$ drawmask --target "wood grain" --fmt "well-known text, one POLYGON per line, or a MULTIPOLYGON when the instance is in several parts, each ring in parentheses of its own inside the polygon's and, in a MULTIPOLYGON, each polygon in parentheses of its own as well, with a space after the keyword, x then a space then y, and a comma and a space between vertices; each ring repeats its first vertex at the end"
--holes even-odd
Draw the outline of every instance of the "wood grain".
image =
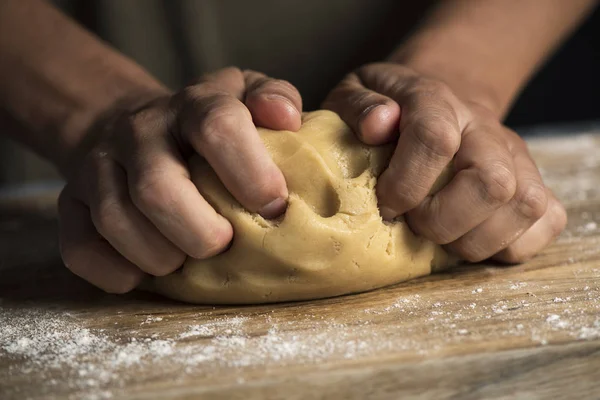
POLYGON ((557 242, 527 264, 511 267, 487 264, 467 265, 441 274, 361 294, 316 301, 240 307, 210 307, 179 304, 142 291, 119 297, 104 294, 71 275, 61 264, 57 249, 54 192, 6 198, 0 204, 0 399, 47 398, 301 399, 492 398, 598 398, 600 391, 600 146, 600 135, 584 134, 531 140, 529 146, 547 182, 568 207, 569 225, 557 242))

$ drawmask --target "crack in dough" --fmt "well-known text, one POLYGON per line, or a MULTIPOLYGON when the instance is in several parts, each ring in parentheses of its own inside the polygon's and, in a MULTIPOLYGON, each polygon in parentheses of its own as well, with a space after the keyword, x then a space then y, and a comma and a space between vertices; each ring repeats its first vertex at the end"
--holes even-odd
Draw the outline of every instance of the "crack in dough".
POLYGON ((393 145, 370 147, 359 142, 345 123, 333 112, 317 111, 304 114, 302 127, 299 132, 259 130, 262 139, 275 162, 284 174, 290 194, 288 209, 283 217, 274 222, 248 212, 226 190, 210 167, 199 156, 191 160, 192 178, 205 198, 231 223, 234 229, 234 239, 228 251, 206 260, 188 259, 179 272, 153 279, 154 290, 171 298, 194 303, 217 304, 243 304, 315 299, 365 291, 426 275, 447 266, 453 262, 440 247, 412 233, 402 218, 390 223, 384 223, 379 215, 375 190, 377 178, 388 163, 393 150, 393 145))

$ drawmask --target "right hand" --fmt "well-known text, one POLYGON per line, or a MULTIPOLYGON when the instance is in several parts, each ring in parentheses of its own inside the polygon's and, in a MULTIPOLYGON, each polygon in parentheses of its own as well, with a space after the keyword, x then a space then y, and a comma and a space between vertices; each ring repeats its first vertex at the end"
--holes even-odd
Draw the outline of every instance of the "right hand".
MULTIPOLYGON (((364 66, 347 76, 330 94, 323 106, 339 113, 363 142, 373 145, 396 141, 396 148, 388 166, 378 179, 377 190, 381 216, 389 221, 403 214, 409 226, 417 234, 441 245, 464 260, 478 262, 489 258, 508 263, 524 262, 553 242, 566 225, 566 210, 545 185, 523 139, 502 124, 497 115, 482 103, 461 97, 441 79, 424 75, 404 65, 393 63, 377 63, 364 66), (435 183, 452 161, 453 176, 445 187, 432 193, 435 183)), ((454 87, 461 87, 461 82, 454 82, 454 87)))
POLYGON ((277 130, 299 130, 301 123, 302 102, 298 91, 288 82, 269 78, 256 72, 227 68, 201 78, 196 84, 187 87, 178 93, 152 99, 146 107, 120 116, 115 123, 104 125, 87 154, 71 157, 82 161, 71 166, 72 174, 59 199, 60 244, 63 261, 71 271, 107 292, 124 293, 134 289, 146 275, 162 276, 178 269, 187 256, 199 259, 210 257, 226 249, 233 236, 232 226, 208 204, 191 181, 187 161, 194 152, 205 158, 234 197, 246 208, 267 218, 276 217, 285 211, 288 193, 284 176, 271 159, 258 134, 255 125, 277 130))

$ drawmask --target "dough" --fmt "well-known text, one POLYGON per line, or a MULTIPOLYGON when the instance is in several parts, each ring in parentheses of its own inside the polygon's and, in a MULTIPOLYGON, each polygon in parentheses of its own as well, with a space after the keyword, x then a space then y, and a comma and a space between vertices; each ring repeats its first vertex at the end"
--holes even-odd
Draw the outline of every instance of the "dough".
POLYGON ((394 146, 368 147, 358 141, 347 125, 334 112, 318 111, 304 114, 302 129, 298 132, 259 130, 264 143, 284 175, 290 192, 288 210, 279 220, 270 221, 247 211, 229 194, 210 167, 200 157, 192 160, 192 178, 205 198, 234 226, 234 237, 231 247, 223 253, 206 260, 188 259, 181 269, 167 276, 154 278, 154 290, 174 299, 195 303, 224 304, 264 303, 321 298, 366 291, 429 274, 448 265, 452 261, 440 247, 427 240, 415 236, 401 218, 392 223, 383 222, 378 212, 375 188, 377 178, 389 161, 394 146))

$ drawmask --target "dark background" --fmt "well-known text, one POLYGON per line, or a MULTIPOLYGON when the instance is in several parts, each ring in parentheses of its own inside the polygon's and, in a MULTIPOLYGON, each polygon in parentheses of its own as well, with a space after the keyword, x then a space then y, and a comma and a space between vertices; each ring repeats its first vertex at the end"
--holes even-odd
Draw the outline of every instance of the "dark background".
MULTIPOLYGON (((576 121, 600 120, 600 6, 595 11, 559 49, 528 84, 514 105, 506 120, 507 125, 514 128, 538 124, 565 123, 576 121)), ((378 36, 379 47, 365 46, 359 55, 347 65, 347 69, 331 78, 331 87, 338 82, 342 75, 352 68, 370 61, 378 61, 385 57, 401 37, 394 35, 388 29, 378 36)), ((103 0, 91 0, 84 2, 74 2, 70 13, 89 29, 98 33, 98 22, 95 17, 95 3, 103 0)), ((392 17, 398 22, 398 15, 403 15, 399 25, 406 27, 407 21, 418 22, 420 15, 431 1, 425 1, 416 5, 408 13, 405 2, 399 2, 399 13, 392 17)), ((313 96, 307 96, 308 109, 318 108, 318 100, 329 87, 319 90, 315 88, 304 88, 301 82, 296 82, 302 93, 315 92, 313 96)), ((171 13, 178 8, 175 2, 168 2, 165 11, 171 13)), ((188 70, 184 75, 187 80, 194 77, 188 66, 188 70)), ((407 34, 412 28, 403 30, 402 34, 407 34)), ((392 25, 386 22, 381 25, 392 25)))
MULTIPOLYGON (((258 70, 275 77, 289 80, 298 87, 303 96, 306 110, 316 109, 329 90, 348 72, 365 63, 383 60, 402 39, 413 30, 432 0, 411 1, 407 0, 107 0, 51 0, 89 29, 141 64, 175 90, 203 73, 229 65, 258 70), (199 39, 208 39, 213 48, 204 48, 204 59, 189 56, 206 42, 199 39), (162 21, 162 26, 149 23, 152 16, 162 21), (312 46, 316 39, 320 46, 312 46)), ((581 131, 600 127, 600 9, 594 12, 562 46, 528 84, 506 119, 506 123, 520 134, 528 135, 532 126, 545 125, 538 131, 548 135, 558 126, 567 124, 569 131, 581 131)), ((0 187, 6 184, 60 178, 53 167, 3 135, 0 139, 0 187)))
MULTIPOLYGON (((563 123, 578 121, 600 120, 600 6, 594 12, 560 48, 533 78, 516 101, 506 120, 506 124, 512 128, 540 124, 563 123)), ((390 34, 389 28, 384 41, 384 35, 378 35, 379 46, 362 48, 360 55, 350 62, 347 68, 352 68, 370 61, 378 61, 385 57, 401 37, 390 34)), ((89 29, 102 35, 98 30, 94 3, 101 0, 92 0, 84 2, 74 2, 70 13, 89 29)), ((399 25, 407 27, 406 21, 412 21, 416 24, 425 7, 433 1, 425 1, 418 6, 413 7, 414 11, 407 12, 406 4, 402 4, 403 19, 399 25)), ((311 96, 307 96, 309 109, 317 107, 321 92, 328 89, 305 88, 298 82, 302 92, 315 92, 311 102, 311 96)), ((331 88, 350 69, 346 69, 331 79, 331 88)), ((195 75, 188 66, 184 66, 186 79, 191 79, 195 75)), ((177 9, 176 2, 169 2, 166 7, 166 13, 177 9)), ((411 29, 405 29, 402 34, 408 33, 411 29)), ((381 25, 391 25, 386 22, 381 25)))
POLYGON ((514 127, 542 123, 549 123, 578 121, 585 120, 600 120, 600 7, 597 7, 594 13, 558 51, 530 82, 516 102, 506 121, 507 125, 514 127))

